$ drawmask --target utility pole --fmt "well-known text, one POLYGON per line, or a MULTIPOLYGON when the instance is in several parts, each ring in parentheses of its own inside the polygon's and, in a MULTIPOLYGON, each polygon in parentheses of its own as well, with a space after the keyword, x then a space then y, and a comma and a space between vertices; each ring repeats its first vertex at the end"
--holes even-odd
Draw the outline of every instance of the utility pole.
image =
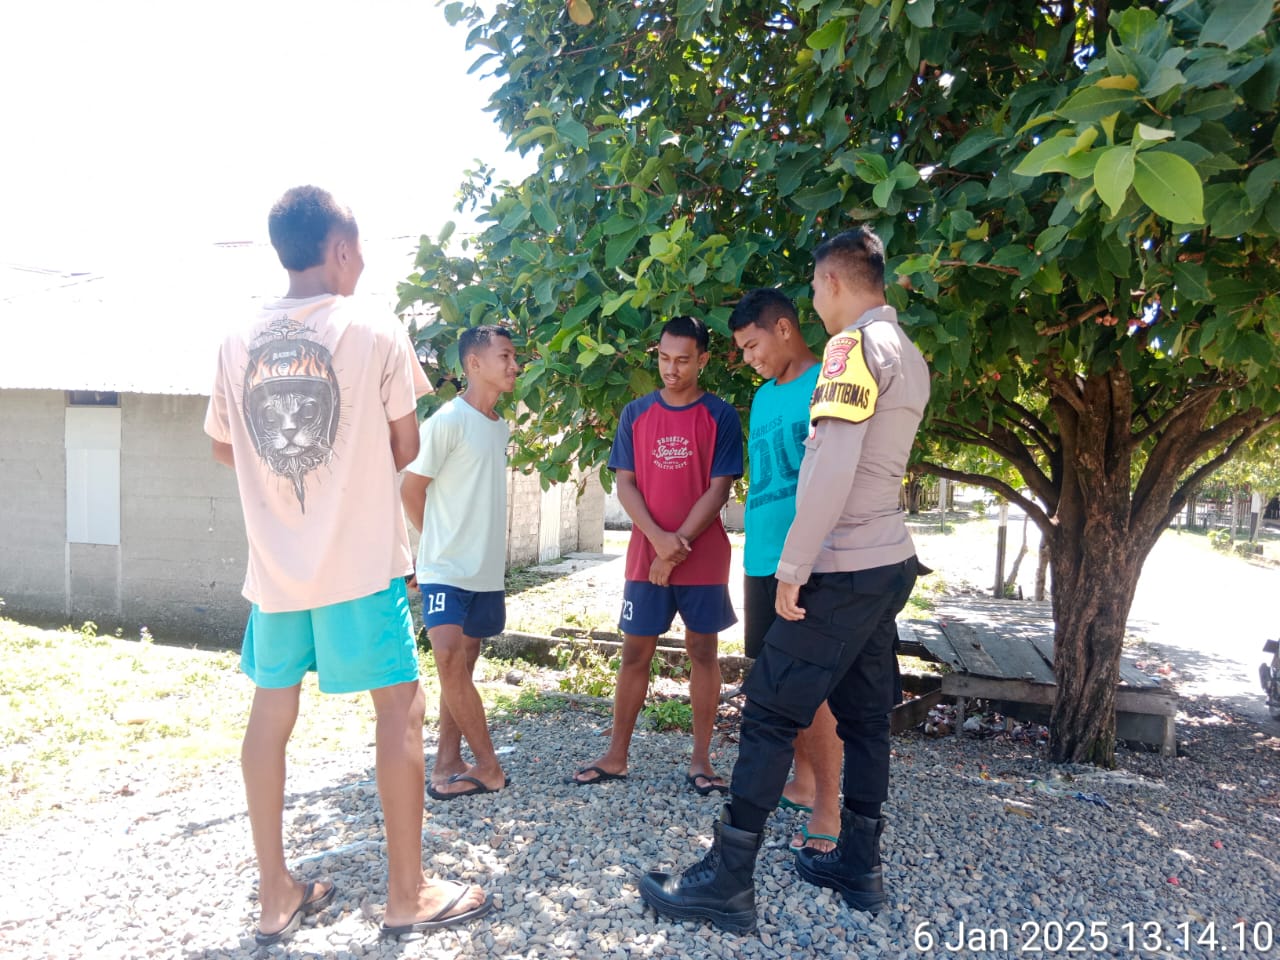
POLYGON ((1007 527, 1008 519, 1008 501, 1000 501, 997 540, 996 569, 993 596, 998 599, 1004 598, 1004 570, 1006 555, 1007 527))

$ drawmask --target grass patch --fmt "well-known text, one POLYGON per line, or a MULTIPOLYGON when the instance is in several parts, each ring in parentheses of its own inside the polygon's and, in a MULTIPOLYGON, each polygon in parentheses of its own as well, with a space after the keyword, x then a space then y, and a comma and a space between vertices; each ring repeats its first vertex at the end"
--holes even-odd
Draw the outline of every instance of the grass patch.
MULTIPOLYGON (((132 791, 134 782, 178 787, 213 764, 237 760, 254 687, 238 668, 238 653, 186 649, 98 635, 95 628, 44 630, 0 619, 0 795, 0 828, 14 826, 72 801, 81 803, 132 791)), ((373 742, 373 711, 367 695, 319 696, 312 674, 304 681, 299 720, 291 742, 291 753, 360 747, 373 742)))

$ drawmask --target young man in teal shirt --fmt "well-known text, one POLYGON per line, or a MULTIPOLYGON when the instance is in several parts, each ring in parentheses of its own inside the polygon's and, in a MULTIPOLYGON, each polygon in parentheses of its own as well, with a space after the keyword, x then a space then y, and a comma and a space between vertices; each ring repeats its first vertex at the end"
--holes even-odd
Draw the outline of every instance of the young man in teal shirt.
MULTIPOLYGON (((775 619, 776 571, 788 530, 794 518, 796 487, 809 429, 809 406, 819 374, 819 361, 802 338, 795 304, 780 290, 765 288, 749 291, 735 308, 728 323, 746 364, 765 380, 753 397, 748 433, 751 476, 745 508, 744 587, 745 653, 752 659, 759 657, 764 638, 775 619)), ((792 848, 808 847, 822 853, 835 848, 840 826, 839 785, 843 750, 829 706, 822 704, 809 727, 800 731, 795 742, 795 773, 782 795, 781 806, 812 813, 809 821, 792 840, 792 848)))

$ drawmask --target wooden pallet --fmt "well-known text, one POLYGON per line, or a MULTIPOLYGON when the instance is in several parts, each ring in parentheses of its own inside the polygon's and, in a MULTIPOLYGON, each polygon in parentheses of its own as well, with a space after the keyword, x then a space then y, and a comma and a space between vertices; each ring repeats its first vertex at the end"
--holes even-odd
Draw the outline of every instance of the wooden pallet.
MULTIPOLYGON (((1023 720, 1045 722, 1056 696, 1053 662, 1052 621, 1036 616, 1001 618, 999 623, 979 617, 969 618, 945 616, 935 620, 899 621, 900 652, 949 665, 952 671, 943 676, 941 694, 955 699, 958 710, 956 733, 960 732, 968 700, 979 699, 995 702, 997 711, 1023 720)), ((1178 699, 1176 693, 1138 670, 1133 664, 1122 661, 1116 695, 1117 737, 1158 747, 1162 755, 1171 756, 1176 753, 1175 724, 1178 699)))

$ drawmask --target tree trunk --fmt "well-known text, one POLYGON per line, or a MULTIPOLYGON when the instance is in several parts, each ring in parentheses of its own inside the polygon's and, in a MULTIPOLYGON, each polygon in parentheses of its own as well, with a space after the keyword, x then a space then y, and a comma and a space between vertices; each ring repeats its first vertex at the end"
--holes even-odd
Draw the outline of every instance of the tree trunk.
MULTIPOLYGON (((1021 563, 1028 551, 1028 529, 1029 519, 1024 512, 1022 531, 1022 538, 1020 550, 1014 560, 1008 576, 1002 586, 1001 597, 1010 597, 1015 589, 1021 563)), ((1022 599, 1020 592, 1017 599, 1022 599)))
POLYGON ((1197 497, 1194 492, 1187 496, 1186 505, 1186 525, 1188 530, 1194 530, 1196 525, 1197 497))
MULTIPOLYGON (((1050 721, 1050 750, 1053 761, 1114 766, 1115 734, 1115 695, 1127 618, 1142 565, 1162 526, 1143 511, 1134 512, 1131 491, 1132 446, 1130 438, 1133 387, 1126 371, 1117 367, 1102 375, 1062 382, 1052 403, 1060 426, 1064 475, 1053 527, 1047 533, 1054 577, 1052 604, 1055 619, 1054 670, 1057 689, 1050 721)), ((1153 497, 1146 510, 1156 509, 1153 497)), ((1167 496, 1159 509, 1167 509, 1167 496)))
POLYGON ((1117 540, 1093 529, 1086 544, 1065 544, 1054 553, 1081 551, 1085 560, 1073 567, 1056 555, 1053 564, 1055 580, 1052 598, 1055 622, 1054 658, 1057 692, 1050 722, 1052 759, 1058 762, 1091 763, 1106 767, 1114 766, 1115 734, 1115 692, 1119 677, 1120 656, 1129 611, 1145 554, 1133 560, 1117 540))
POLYGON ((918 515, 920 512, 920 504, 921 498, 924 488, 924 484, 919 476, 912 477, 907 485, 906 494, 906 498, 907 512, 911 515, 918 515))
POLYGON ((1034 600, 1039 601, 1045 601, 1047 594, 1047 584, 1050 555, 1048 543, 1043 537, 1038 553, 1038 559, 1034 590, 1034 600))

